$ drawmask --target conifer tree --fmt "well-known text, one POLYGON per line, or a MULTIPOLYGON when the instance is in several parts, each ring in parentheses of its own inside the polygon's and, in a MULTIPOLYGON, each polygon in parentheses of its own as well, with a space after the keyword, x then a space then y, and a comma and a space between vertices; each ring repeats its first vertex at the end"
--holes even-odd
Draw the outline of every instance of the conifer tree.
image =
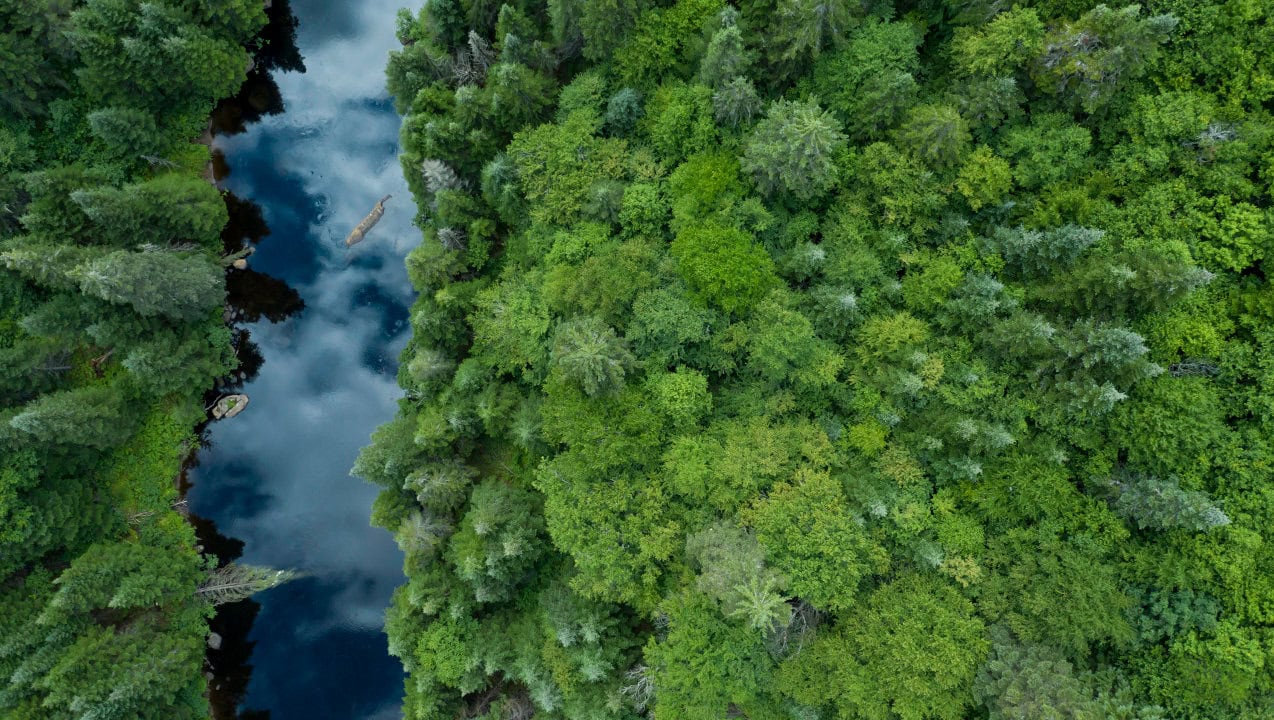
POLYGON ((1179 528, 1194 531, 1204 531, 1230 524, 1230 518, 1203 492, 1183 490, 1175 479, 1163 480, 1139 474, 1127 474, 1115 481, 1119 493, 1114 504, 1116 511, 1133 521, 1142 529, 1166 530, 1179 528))
POLYGON ((974 691, 977 698, 989 706, 991 720, 1097 720, 1098 716, 1090 690, 1062 653, 1047 647, 1019 642, 1004 626, 991 627, 992 652, 974 682, 974 691))
POLYGON ((111 252, 76 266, 68 275, 76 280, 83 292, 111 303, 130 306, 142 316, 160 316, 192 322, 204 318, 223 302, 225 292, 223 271, 219 264, 204 256, 164 251, 156 248, 137 252, 120 250, 111 252))
POLYGON ((772 104, 750 137, 743 158, 743 169, 754 175, 761 190, 768 195, 785 192, 802 201, 812 200, 826 193, 839 177, 834 155, 844 149, 846 141, 835 118, 812 100, 804 102, 779 101, 772 104))
POLYGON ((749 124, 760 112, 762 103, 752 82, 744 77, 735 77, 722 85, 713 95, 714 116, 719 125, 733 129, 749 124))
POLYGON ((159 156, 164 149, 164 140, 156 124, 155 118, 150 112, 130 107, 111 107, 97 110, 89 115, 88 119, 94 135, 111 149, 122 156, 132 159, 148 156, 159 156))
POLYGON ((119 445, 131 430, 119 391, 108 386, 89 386, 45 395, 26 404, 19 413, 9 419, 8 425, 44 444, 57 445, 67 444, 103 449, 119 445))
POLYGON ((623 387, 625 377, 634 361, 624 342, 615 334, 614 330, 595 318, 587 317, 563 323, 555 332, 551 362, 561 372, 564 377, 575 384, 589 396, 596 396, 615 391, 623 387))
POLYGON ((923 105, 912 109, 898 133, 898 141, 918 156, 939 168, 954 167, 960 163, 967 151, 971 138, 967 125, 954 107, 940 105, 923 105))
POLYGON ((737 77, 746 77, 755 59, 745 44, 741 29, 738 24, 738 11, 728 7, 720 13, 720 27, 713 35, 699 65, 698 82, 713 88, 718 88, 737 77))
POLYGON ((193 242, 212 249, 219 249, 220 230, 227 222, 225 203, 218 191, 207 182, 180 174, 168 174, 147 182, 118 189, 100 188, 72 192, 71 198, 94 224, 93 237, 98 242, 114 246, 135 248, 142 245, 169 246, 193 242))

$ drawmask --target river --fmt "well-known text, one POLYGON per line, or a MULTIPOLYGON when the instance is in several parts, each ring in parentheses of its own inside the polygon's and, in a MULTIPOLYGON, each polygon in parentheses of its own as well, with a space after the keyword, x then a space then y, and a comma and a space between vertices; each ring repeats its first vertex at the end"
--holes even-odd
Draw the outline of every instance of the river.
POLYGON ((238 669, 247 692, 234 694, 240 716, 276 720, 378 720, 398 717, 403 677, 398 661, 388 655, 381 625, 393 589, 402 581, 402 556, 388 534, 367 524, 376 489, 349 474, 349 469, 375 427, 393 417, 400 392, 395 381, 397 355, 406 341, 411 290, 402 260, 421 235, 411 224, 414 209, 397 161, 399 120, 384 89, 384 60, 395 46, 394 14, 403 5, 417 9, 424 0, 291 0, 298 24, 294 42, 304 60, 304 72, 281 67, 271 72, 284 112, 249 118, 242 131, 215 137, 221 186, 245 202, 248 221, 233 229, 256 243, 250 271, 230 278, 231 302, 243 308, 241 357, 248 361, 248 377, 231 388, 249 394, 250 404, 240 416, 209 425, 204 445, 188 475, 188 499, 210 551, 241 550, 241 562, 303 571, 305 577, 259 595, 255 601, 228 607, 214 624, 232 646, 211 654, 214 690, 235 680, 224 677, 232 655, 252 666, 238 669), (381 197, 391 194, 384 219, 363 244, 347 251, 342 240, 381 197), (230 541, 209 539, 211 524, 230 541))

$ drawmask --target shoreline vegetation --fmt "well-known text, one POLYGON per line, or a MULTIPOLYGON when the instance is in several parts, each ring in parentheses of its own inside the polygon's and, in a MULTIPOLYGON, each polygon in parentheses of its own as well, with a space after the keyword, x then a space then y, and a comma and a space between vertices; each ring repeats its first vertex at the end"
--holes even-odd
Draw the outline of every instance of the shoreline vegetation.
POLYGON ((236 95, 246 79, 268 17, 262 0, 37 0, 0 3, 0 316, 0 716, 33 720, 63 718, 195 720, 207 717, 205 654, 212 608, 286 580, 290 574, 224 563, 202 551, 185 514, 177 479, 198 442, 196 428, 206 422, 205 393, 237 367, 234 337, 225 317, 226 277, 222 231, 228 221, 227 202, 207 174, 213 155, 203 137, 217 102, 236 95))
POLYGON ((784 0, 431 0, 419 14, 401 10, 387 82, 403 117, 402 163, 426 241, 406 259, 418 296, 400 371, 400 415, 377 431, 353 472, 383 488, 371 521, 393 533, 406 555, 406 577, 385 620, 391 650, 408 670, 403 714, 410 720, 468 718, 877 720, 978 719, 1256 720, 1274 715, 1274 484, 1274 293, 1262 265, 1274 248, 1274 24, 1269 3, 1156 0, 1143 3, 784 0))

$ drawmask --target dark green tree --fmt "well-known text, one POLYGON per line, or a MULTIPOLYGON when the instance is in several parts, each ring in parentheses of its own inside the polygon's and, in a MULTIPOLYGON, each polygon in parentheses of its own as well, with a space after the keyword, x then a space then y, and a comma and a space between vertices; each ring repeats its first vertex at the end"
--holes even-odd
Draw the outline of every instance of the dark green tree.
POLYGON ((10 426, 40 442, 52 445, 76 445, 102 449, 118 445, 129 435, 131 428, 119 390, 106 386, 90 386, 46 395, 29 403, 7 421, 10 426))

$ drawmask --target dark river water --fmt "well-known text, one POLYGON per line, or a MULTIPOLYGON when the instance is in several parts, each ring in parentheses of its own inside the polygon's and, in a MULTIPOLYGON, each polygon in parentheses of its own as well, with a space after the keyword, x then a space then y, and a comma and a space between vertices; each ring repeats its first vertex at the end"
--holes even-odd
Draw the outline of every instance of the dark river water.
MULTIPOLYGON (((420 237, 409 221, 415 213, 396 158, 399 120, 383 87, 386 53, 395 47, 394 14, 400 6, 419 7, 424 0, 291 0, 298 57, 269 60, 257 72, 260 83, 244 92, 268 113, 244 111, 241 126, 218 133, 213 146, 225 157, 218 170, 236 216, 227 244, 254 242, 251 270, 230 275, 231 302, 242 309, 240 352, 248 377, 229 388, 250 395, 250 404, 241 415, 208 426, 205 445, 188 474, 190 505, 209 551, 240 556, 241 562, 303 571, 303 578, 224 610, 214 624, 227 645, 210 656, 214 705, 230 703, 229 713, 274 720, 385 719, 398 717, 403 677, 398 661, 388 655, 381 625, 393 588, 401 582, 401 554, 388 534, 367 524, 375 489, 348 472, 373 429, 396 412, 396 356, 406 340, 411 290, 403 266, 404 255, 420 237), (384 219, 363 244, 347 252, 342 240, 378 199, 392 193, 384 219)), ((278 36, 287 19, 283 16, 270 30, 278 36)), ((270 51, 287 55, 291 50, 278 42, 270 51)))

